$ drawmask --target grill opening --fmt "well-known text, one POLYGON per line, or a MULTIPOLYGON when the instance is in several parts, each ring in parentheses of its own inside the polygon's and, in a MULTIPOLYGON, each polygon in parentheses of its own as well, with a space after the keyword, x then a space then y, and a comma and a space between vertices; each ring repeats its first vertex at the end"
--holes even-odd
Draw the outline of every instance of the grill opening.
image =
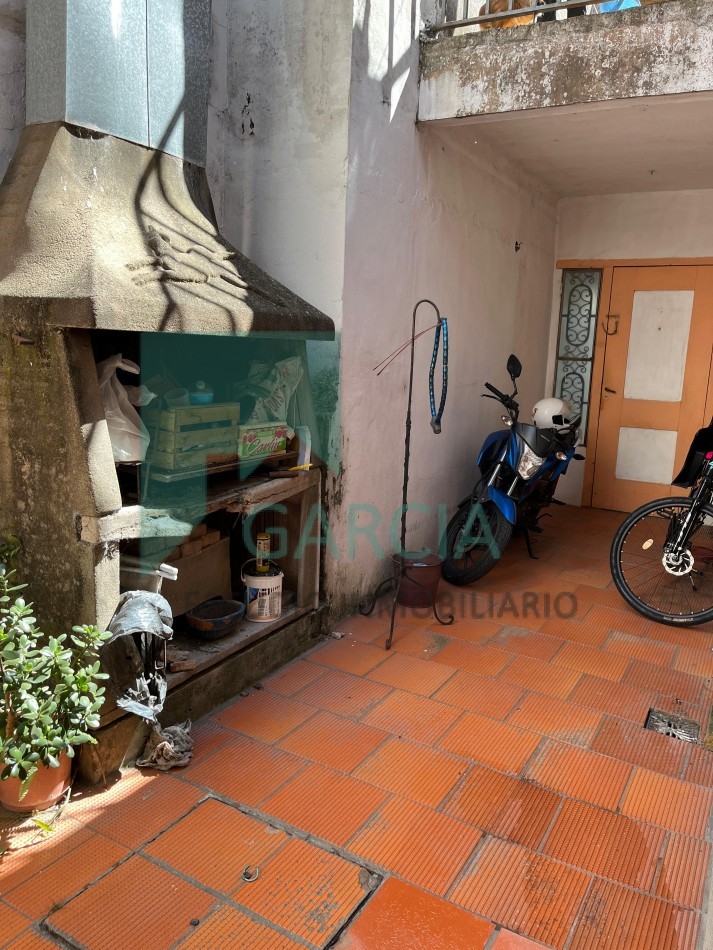
POLYGON ((644 723, 644 728, 653 731, 678 739, 689 742, 697 742, 700 737, 700 724, 691 719, 675 715, 665 711, 651 708, 644 723))

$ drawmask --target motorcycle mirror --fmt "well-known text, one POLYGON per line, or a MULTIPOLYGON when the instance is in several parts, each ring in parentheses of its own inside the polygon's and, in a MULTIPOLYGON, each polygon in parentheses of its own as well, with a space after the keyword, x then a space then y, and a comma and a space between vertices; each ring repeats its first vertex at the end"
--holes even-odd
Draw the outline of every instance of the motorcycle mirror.
POLYGON ((513 354, 511 354, 508 359, 507 364, 507 371, 513 381, 521 376, 522 367, 518 358, 513 354))

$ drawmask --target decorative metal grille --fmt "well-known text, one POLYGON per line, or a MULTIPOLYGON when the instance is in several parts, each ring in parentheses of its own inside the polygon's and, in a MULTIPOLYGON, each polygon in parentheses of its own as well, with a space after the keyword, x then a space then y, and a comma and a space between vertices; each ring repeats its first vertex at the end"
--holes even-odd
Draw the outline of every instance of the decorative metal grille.
POLYGON ((581 412, 582 418, 581 426, 582 442, 586 444, 586 437, 590 398, 592 365, 594 354, 594 341, 601 283, 601 270, 564 270, 563 275, 558 342, 555 395, 567 400, 581 412))

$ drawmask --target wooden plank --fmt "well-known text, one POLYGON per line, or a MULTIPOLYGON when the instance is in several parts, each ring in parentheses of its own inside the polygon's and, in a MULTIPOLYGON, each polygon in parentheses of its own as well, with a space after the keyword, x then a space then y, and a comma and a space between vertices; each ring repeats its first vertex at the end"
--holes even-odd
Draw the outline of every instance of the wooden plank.
POLYGON ((188 470, 195 471, 202 465, 209 468, 211 464, 222 465, 233 465, 238 461, 234 450, 231 450, 231 445, 227 443, 224 447, 216 446, 208 449, 204 449, 178 454, 157 451, 151 454, 148 460, 152 465, 170 472, 188 470))
POLYGON ((159 411, 148 406, 142 413, 142 418, 147 427, 152 430, 156 428, 170 432, 180 431, 185 426, 205 424, 225 420, 237 423, 239 419, 240 407, 239 403, 223 403, 204 406, 176 407, 159 411))
POLYGON ((152 447, 156 450, 172 453, 182 449, 186 449, 230 443, 237 447, 237 439, 238 427, 236 421, 231 421, 226 425, 217 426, 214 424, 209 428, 194 429, 187 431, 171 431, 159 430, 152 442, 152 447))

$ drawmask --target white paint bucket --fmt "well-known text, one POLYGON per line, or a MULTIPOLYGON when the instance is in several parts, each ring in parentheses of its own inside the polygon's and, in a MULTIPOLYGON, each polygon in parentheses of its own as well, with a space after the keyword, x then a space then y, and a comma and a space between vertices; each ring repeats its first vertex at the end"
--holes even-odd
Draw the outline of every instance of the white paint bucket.
POLYGON ((245 585, 246 619, 252 622, 271 622, 280 618, 282 603, 282 586, 283 574, 273 562, 269 562, 270 568, 267 573, 257 573, 256 560, 252 560, 243 565, 241 574, 242 580, 245 585))

